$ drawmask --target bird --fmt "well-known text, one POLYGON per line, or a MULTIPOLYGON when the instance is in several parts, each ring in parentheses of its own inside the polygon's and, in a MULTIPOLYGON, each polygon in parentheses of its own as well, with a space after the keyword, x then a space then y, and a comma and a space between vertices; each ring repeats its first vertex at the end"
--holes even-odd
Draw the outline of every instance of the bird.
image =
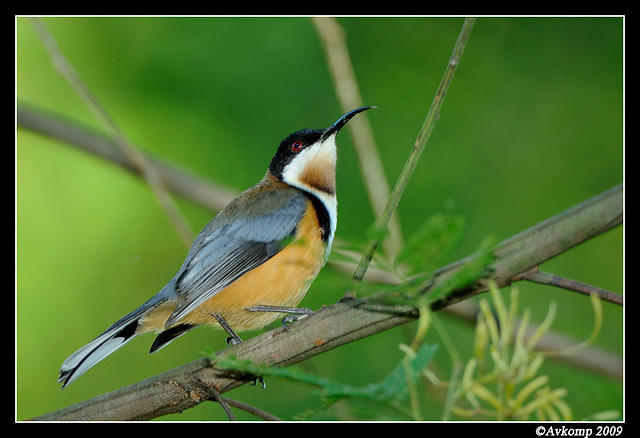
POLYGON ((196 237, 182 265, 175 275, 158 293, 114 323, 95 339, 73 353, 61 364, 59 381, 64 388, 105 358, 139 335, 155 331, 157 335, 150 349, 151 354, 196 327, 206 325, 224 329, 228 333, 227 344, 234 345, 244 342, 236 332, 263 328, 284 314, 283 325, 287 328, 289 323, 314 312, 308 308, 297 307, 328 258, 332 246, 337 224, 336 167, 337 157, 336 136, 353 116, 376 106, 362 106, 345 113, 326 129, 302 129, 291 133, 281 141, 263 178, 256 184, 243 192, 209 221, 196 237))

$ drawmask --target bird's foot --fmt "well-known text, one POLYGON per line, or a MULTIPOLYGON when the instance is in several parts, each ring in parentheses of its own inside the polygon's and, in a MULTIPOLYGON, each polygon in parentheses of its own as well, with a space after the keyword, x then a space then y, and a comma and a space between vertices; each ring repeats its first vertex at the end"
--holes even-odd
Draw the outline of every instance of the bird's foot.
POLYGON ((261 305, 257 305, 246 309, 253 312, 268 312, 289 313, 282 319, 282 325, 285 330, 289 331, 289 324, 300 319, 304 318, 309 315, 315 313, 312 309, 306 308, 279 306, 261 305))

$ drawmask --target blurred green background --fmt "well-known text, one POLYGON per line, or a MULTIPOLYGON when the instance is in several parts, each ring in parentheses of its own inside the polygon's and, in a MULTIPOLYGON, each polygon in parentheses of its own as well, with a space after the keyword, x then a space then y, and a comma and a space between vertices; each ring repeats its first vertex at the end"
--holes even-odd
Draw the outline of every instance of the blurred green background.
MULTIPOLYGON (((623 123, 622 18, 478 18, 432 135, 397 211, 406 238, 430 215, 448 206, 466 218, 466 237, 451 261, 473 252, 486 235, 502 240, 623 181, 623 123)), ((200 327, 153 356, 147 354, 153 336, 139 337, 61 392, 56 382, 60 365, 67 356, 160 289, 177 271, 187 251, 145 182, 123 170, 54 140, 17 128, 17 419, 28 419, 138 381, 200 357, 204 348, 223 349, 226 334, 200 327)), ((280 140, 290 132, 305 127, 326 127, 342 114, 318 36, 309 18, 218 18, 46 18, 42 20, 82 78, 134 144, 157 156, 240 190, 260 180, 280 140)), ((379 106, 369 116, 389 181, 393 184, 422 124, 462 24, 463 18, 361 18, 341 18, 364 104, 379 106)), ((17 99, 22 103, 36 105, 105 132, 86 106, 54 68, 28 18, 17 18, 17 99)), ((363 385, 383 379, 403 356, 397 344, 410 340, 416 326, 410 324, 339 348, 307 361, 304 369, 346 384, 363 385)), ((618 227, 544 264, 543 269, 621 293, 623 284, 623 227, 618 227)), ((576 420, 603 410, 623 410, 623 382, 548 360, 543 367, 552 387, 564 387, 576 420)), ((340 136, 338 175, 339 213, 338 238, 360 242, 373 219, 350 136, 340 136)), ((558 303, 558 315, 552 329, 584 340, 591 331, 594 316, 587 297, 533 284, 519 284, 521 307, 531 307, 533 319, 541 322, 552 299, 558 303)), ((310 387, 271 378, 265 391, 248 385, 226 395, 261 407, 284 419, 319 405, 318 397, 310 387)), ((314 308, 337 301, 343 294, 349 278, 328 268, 323 271, 301 304, 314 308)), ((621 308, 604 302, 604 326, 596 344, 621 358, 623 346, 623 313, 621 308)), ((472 353, 473 327, 445 314, 441 317, 464 358, 472 353)), ((227 417, 216 403, 207 403, 161 420, 222 420, 227 417)), ((210 212, 178 198, 177 203, 196 232, 212 217, 210 212)), ((352 408, 339 412, 331 411, 315 419, 386 419, 386 414, 352 408)), ((424 403, 425 419, 440 419, 442 394, 428 395, 424 403)), ((443 347, 435 357, 435 369, 444 380, 449 378, 450 360, 443 347)), ((236 410, 239 420, 256 418, 236 410)), ((440 343, 434 332, 426 341, 440 343)))

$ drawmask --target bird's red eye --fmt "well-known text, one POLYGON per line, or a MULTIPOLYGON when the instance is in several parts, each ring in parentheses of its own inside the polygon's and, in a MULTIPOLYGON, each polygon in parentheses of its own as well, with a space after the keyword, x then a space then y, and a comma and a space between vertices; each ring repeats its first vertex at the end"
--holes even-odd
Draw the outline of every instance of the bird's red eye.
POLYGON ((299 152, 303 147, 303 143, 300 141, 294 141, 291 145, 291 150, 294 152, 299 152))

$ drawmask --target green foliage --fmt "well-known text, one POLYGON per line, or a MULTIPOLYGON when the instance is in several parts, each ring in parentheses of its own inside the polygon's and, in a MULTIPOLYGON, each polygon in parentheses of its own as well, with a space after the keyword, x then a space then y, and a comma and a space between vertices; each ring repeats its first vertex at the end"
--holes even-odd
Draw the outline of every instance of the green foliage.
POLYGON ((496 244, 495 239, 490 238, 483 239, 473 257, 456 270, 442 281, 437 282, 428 292, 428 300, 432 303, 453 291, 463 288, 473 283, 486 274, 488 269, 490 269, 490 264, 495 260, 494 249, 496 244))
MULTIPOLYGON (((490 282, 490 291, 493 309, 485 299, 480 301, 480 314, 476 325, 474 355, 466 362, 461 379, 450 383, 452 412, 460 417, 469 419, 488 418, 500 420, 516 420, 569 421, 574 419, 572 411, 565 399, 567 388, 551 388, 549 376, 539 373, 545 357, 550 353, 537 350, 537 344, 553 323, 556 311, 555 303, 551 302, 546 318, 531 335, 526 335, 530 320, 530 310, 525 308, 522 318, 518 321, 518 291, 514 287, 511 291, 511 300, 508 309, 494 282, 490 282)), ((592 302, 595 318, 593 330, 587 341, 576 347, 569 348, 562 354, 572 354, 590 344, 597 336, 601 322, 600 302, 596 294, 592 294, 592 302)))
MULTIPOLYGON (((398 364, 386 378, 381 381, 361 387, 338 383, 300 370, 294 367, 281 368, 256 363, 249 360, 238 359, 233 356, 212 357, 217 368, 230 370, 237 372, 247 373, 254 376, 271 377, 277 377, 314 386, 320 389, 320 395, 325 407, 339 400, 347 398, 359 398, 372 401, 390 404, 401 410, 400 404, 406 400, 409 388, 415 384, 437 350, 437 345, 422 345, 412 356, 410 360, 398 364)), ((317 412, 323 408, 319 408, 307 413, 309 414, 317 412)))
MULTIPOLYGON (((263 365, 229 356, 211 356, 217 368, 229 370, 232 375, 245 374, 256 376, 280 378, 313 386, 319 389, 321 406, 296 414, 296 419, 310 419, 340 400, 351 402, 357 399, 385 405, 406 418, 421 420, 423 415, 420 400, 424 397, 420 393, 417 384, 421 378, 448 389, 444 405, 443 420, 452 414, 465 419, 568 421, 574 420, 572 409, 566 401, 567 389, 551 387, 549 376, 541 373, 544 357, 554 354, 571 354, 591 344, 596 338, 602 324, 602 313, 599 299, 594 293, 591 298, 594 314, 594 323, 592 332, 585 342, 561 351, 539 351, 538 342, 550 328, 556 316, 556 305, 552 301, 545 318, 532 333, 528 333, 530 325, 530 309, 525 309, 519 318, 518 289, 512 288, 509 306, 504 302, 495 283, 489 281, 492 307, 485 298, 479 302, 480 312, 475 331, 473 356, 463 363, 455 345, 437 317, 430 311, 426 300, 419 300, 420 315, 412 345, 399 344, 405 356, 383 380, 362 387, 339 383, 292 367, 285 368, 263 365), (438 379, 429 366, 438 346, 422 343, 430 326, 435 328, 454 362, 450 382, 438 379)), ((591 416, 595 418, 617 417, 617 411, 604 411, 591 416)))
POLYGON ((428 217, 422 225, 410 236, 405 245, 396 258, 395 265, 406 265, 408 275, 432 271, 442 265, 458 247, 463 237, 465 221, 462 215, 456 215, 445 213, 437 213, 428 217))
MULTIPOLYGON (((456 199, 456 211, 468 220, 456 255, 468 255, 488 232, 502 239, 622 181, 623 26, 621 18, 479 18, 432 138, 401 202, 398 216, 405 235, 425 225, 425 217, 441 208, 443 199, 456 199)), ((278 141, 293 129, 322 126, 340 112, 319 40, 308 18, 179 17, 155 18, 48 17, 43 19, 74 67, 133 142, 154 155, 241 191, 260 179, 278 141)), ((145 184, 114 166, 19 127, 16 142, 17 202, 16 413, 21 420, 72 404, 159 373, 197 357, 205 344, 215 351, 224 346, 225 334, 199 328, 152 356, 147 355, 149 336, 141 337, 93 369, 78 382, 61 392, 55 374, 65 357, 162 287, 184 260, 185 250, 145 184)), ((392 180, 406 157, 401 148, 412 144, 463 19, 433 17, 343 17, 338 20, 344 28, 364 101, 379 105, 369 116, 387 176, 392 180)), ((27 18, 17 18, 16 34, 17 99, 101 129, 86 107, 54 69, 27 18)), ((618 228, 547 263, 551 270, 614 290, 622 290, 622 231, 618 228)), ((340 218, 335 241, 365 239, 365 225, 374 222, 349 134, 339 138, 338 192, 340 218)), ((577 418, 622 405, 622 382, 545 361, 550 376, 559 375, 568 392, 564 399, 577 418)), ((398 365, 390 352, 399 344, 395 335, 376 336, 376 349, 366 341, 348 344, 320 359, 331 369, 354 357, 380 375, 398 365)), ((523 284, 521 299, 534 314, 543 312, 550 296, 557 297, 559 315, 553 327, 569 333, 584 333, 592 323, 578 311, 563 312, 563 308, 582 309, 582 298, 559 294, 537 285, 523 284)), ((344 277, 324 268, 302 304, 315 309, 338 300, 343 292, 344 277)), ((267 390, 258 396, 252 387, 236 391, 286 418, 311 406, 304 401, 267 390)), ((622 311, 605 304, 599 345, 622 355, 622 311)), ((179 420, 225 419, 224 414, 206 404, 165 419, 179 420)), ((212 213, 178 199, 195 230, 207 222, 212 213)), ((344 382, 362 375, 362 368, 344 368, 344 382)), ((427 419, 440 419, 440 413, 422 411, 427 419)), ((429 281, 426 275, 404 289, 429 281)), ((444 332, 456 324, 443 320, 444 332)), ((428 316, 417 323, 429 328, 428 316)), ((348 249, 361 252, 361 244, 348 249)))
MULTIPOLYGON (((425 300, 432 303, 452 292, 473 283, 485 274, 494 260, 495 238, 484 238, 471 258, 444 278, 434 282, 433 278, 436 268, 440 268, 459 247, 463 239, 465 221, 463 215, 439 212, 428 217, 402 248, 395 260, 389 260, 379 251, 375 252, 372 266, 385 271, 399 279, 397 284, 377 284, 360 282, 352 286, 359 296, 366 296, 373 292, 378 292, 377 298, 389 303, 410 304, 420 308, 425 300), (385 296, 380 296, 380 292, 385 292, 385 296)), ((342 240, 339 244, 333 260, 358 262, 363 247, 354 242, 342 240)))

